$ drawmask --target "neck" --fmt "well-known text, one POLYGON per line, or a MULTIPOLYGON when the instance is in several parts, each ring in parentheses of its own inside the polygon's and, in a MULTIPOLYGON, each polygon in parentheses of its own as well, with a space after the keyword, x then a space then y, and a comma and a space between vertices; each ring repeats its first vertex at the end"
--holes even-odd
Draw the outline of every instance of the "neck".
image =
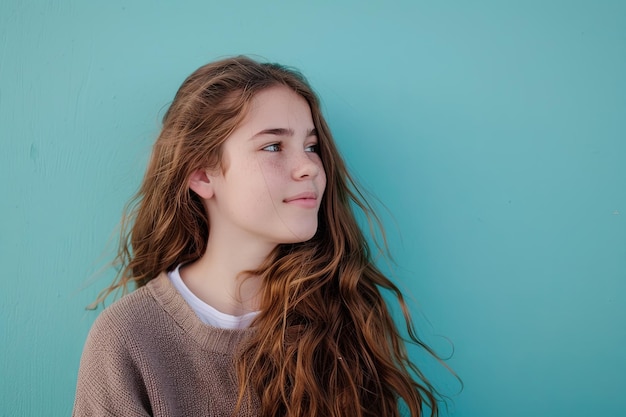
POLYGON ((260 246, 256 244, 241 245, 241 241, 231 244, 227 240, 209 237, 206 251, 200 259, 181 268, 181 277, 189 289, 200 299, 223 313, 239 316, 259 309, 259 297, 262 283, 260 277, 243 274, 244 271, 257 269, 270 253, 273 248, 272 246, 260 246))

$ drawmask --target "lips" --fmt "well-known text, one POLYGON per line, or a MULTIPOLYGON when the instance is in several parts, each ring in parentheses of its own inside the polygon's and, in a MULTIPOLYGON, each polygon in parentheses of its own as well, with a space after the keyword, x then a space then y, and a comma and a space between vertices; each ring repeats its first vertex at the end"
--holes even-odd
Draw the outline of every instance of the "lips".
POLYGON ((312 192, 305 192, 287 198, 283 200, 286 204, 306 209, 318 209, 318 201, 317 194, 312 192))
POLYGON ((317 196, 315 193, 311 192, 304 192, 285 199, 283 201, 287 203, 292 202, 299 200, 311 200, 315 201, 317 200, 317 196))

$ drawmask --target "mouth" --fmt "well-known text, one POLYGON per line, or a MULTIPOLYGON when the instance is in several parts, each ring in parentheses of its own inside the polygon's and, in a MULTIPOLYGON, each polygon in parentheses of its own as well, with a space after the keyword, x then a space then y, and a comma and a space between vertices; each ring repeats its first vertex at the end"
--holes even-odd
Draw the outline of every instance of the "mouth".
POLYGON ((312 192, 304 192, 306 193, 301 193, 287 198, 283 200, 284 203, 296 205, 301 206, 306 208, 310 208, 317 207, 318 199, 316 194, 312 192))
POLYGON ((315 193, 311 192, 305 192, 287 198, 282 201, 286 202, 290 202, 298 200, 317 200, 317 197, 315 193))

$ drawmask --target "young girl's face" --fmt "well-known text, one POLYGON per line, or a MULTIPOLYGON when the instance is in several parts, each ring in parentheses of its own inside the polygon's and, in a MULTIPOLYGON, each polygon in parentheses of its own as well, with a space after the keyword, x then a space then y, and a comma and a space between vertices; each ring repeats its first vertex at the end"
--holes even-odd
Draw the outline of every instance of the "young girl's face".
POLYGON ((277 86, 259 92, 254 98, 249 112, 243 122, 224 143, 222 161, 223 169, 209 176, 213 194, 207 201, 210 223, 210 238, 228 239, 232 243, 246 245, 256 242, 273 246, 282 243, 294 243, 308 240, 314 236, 318 226, 318 212, 326 184, 326 177, 318 151, 318 141, 309 106, 305 99, 287 87, 277 86))

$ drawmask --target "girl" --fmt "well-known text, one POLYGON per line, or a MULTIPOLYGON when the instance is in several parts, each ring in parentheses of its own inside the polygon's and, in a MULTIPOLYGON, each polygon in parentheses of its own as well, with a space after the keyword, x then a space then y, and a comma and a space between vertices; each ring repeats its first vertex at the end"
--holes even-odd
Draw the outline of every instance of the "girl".
MULTIPOLYGON (((133 284, 139 288, 101 312, 87 339, 80 367, 74 410, 74 416, 324 416, 399 416, 402 403, 412 417, 422 416, 424 404, 437 414, 436 392, 408 356, 379 289, 391 290, 404 308, 402 294, 373 264, 365 237, 356 223, 352 205, 375 217, 350 177, 334 143, 314 92, 300 73, 276 64, 259 63, 243 56, 203 65, 184 81, 167 112, 142 185, 122 224, 123 232, 117 259, 121 265, 119 277, 97 300, 102 301, 111 291, 133 284)), ((412 341, 431 352, 417 339, 405 309, 405 319, 412 341)))

